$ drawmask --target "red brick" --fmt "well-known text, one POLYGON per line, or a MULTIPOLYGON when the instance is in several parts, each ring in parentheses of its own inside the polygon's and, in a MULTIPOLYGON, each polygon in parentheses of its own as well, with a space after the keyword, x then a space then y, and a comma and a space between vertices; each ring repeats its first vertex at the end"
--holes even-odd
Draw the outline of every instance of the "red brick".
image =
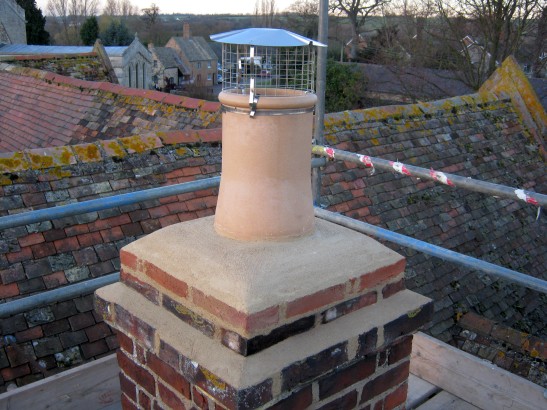
POLYGON ((115 305, 115 317, 116 325, 123 331, 146 346, 148 348, 152 348, 154 344, 155 329, 147 323, 137 317, 134 316, 119 305, 115 305))
POLYGON ((137 270, 137 267, 139 259, 137 256, 123 248, 120 251, 120 259, 121 265, 131 270, 137 270))
POLYGON ((121 271, 120 280, 124 283, 138 292, 157 305, 159 304, 159 298, 160 294, 158 290, 149 284, 142 281, 130 274, 122 267, 121 271))
POLYGON ((327 398, 368 377, 373 374, 376 369, 376 355, 371 355, 365 357, 360 361, 346 368, 337 370, 331 375, 320 380, 319 383, 319 397, 321 401, 327 398))
POLYGON ((404 279, 399 280, 399 281, 385 285, 382 291, 383 298, 386 299, 401 291, 405 289, 405 283, 404 279))
POLYGON ((136 404, 128 398, 127 397, 126 395, 122 393, 121 398, 121 405, 123 410, 139 410, 136 404))
POLYGON ((81 344, 80 347, 83 353, 84 359, 88 359, 102 355, 108 352, 109 348, 104 339, 101 339, 94 342, 90 343, 81 344))
POLYGON ((154 280, 156 283, 180 297, 185 298, 188 296, 188 286, 185 282, 180 280, 176 278, 154 265, 146 261, 145 261, 142 270, 144 274, 154 280))
POLYGON ((146 370, 135 363, 120 350, 118 350, 117 355, 118 363, 120 368, 128 377, 136 382, 138 386, 144 388, 149 394, 156 395, 156 389, 154 377, 146 370))
POLYGON ((217 299, 212 296, 206 295, 193 287, 192 292, 192 299, 195 304, 227 322, 240 328, 244 328, 247 317, 245 314, 217 299))
POLYGON ((43 337, 43 333, 42 328, 41 326, 35 326, 33 327, 23 331, 17 332, 15 334, 16 339, 18 343, 20 343, 36 339, 43 337))
POLYGON ((179 398, 177 394, 176 394, 166 387, 160 382, 158 386, 159 395, 163 403, 171 409, 185 409, 183 401, 179 398))
POLYGON ((6 256, 9 262, 13 264, 21 261, 33 259, 32 251, 30 247, 26 247, 24 248, 23 248, 19 251, 6 254, 6 256))
POLYGON ((384 409, 388 410, 393 409, 399 406, 404 404, 406 401, 408 389, 408 383, 405 383, 400 386, 394 391, 388 394, 384 400, 384 409))
POLYGON ((68 283, 68 282, 64 274, 64 272, 56 272, 49 275, 43 276, 43 280, 45 285, 47 289, 50 289, 58 287, 64 284, 68 283))
POLYGON ((125 351, 131 355, 133 354, 133 340, 125 334, 119 331, 115 334, 117 334, 118 341, 121 349, 125 350, 125 351))
POLYGON ((55 247, 59 253, 62 253, 71 251, 76 250, 80 248, 80 245, 76 237, 69 237, 71 238, 67 238, 55 241, 54 242, 55 247))
POLYGON ((193 401, 198 407, 199 408, 203 410, 208 410, 208 401, 207 396, 195 387, 193 387, 192 392, 193 401))
POLYGON ((138 402, 139 408, 143 409, 144 410, 149 410, 153 407, 151 406, 152 402, 151 398, 145 393, 142 390, 138 389, 138 402))
POLYGON ((136 401, 136 386, 134 382, 127 378, 127 377, 123 372, 119 372, 120 387, 122 392, 123 393, 133 401, 136 401))
POLYGON ((245 329, 250 332, 266 328, 276 324, 279 322, 279 306, 273 306, 259 312, 252 314, 246 318, 245 329))
POLYGON ((360 287, 361 291, 365 289, 374 287, 379 284, 386 281, 390 278, 394 277, 400 274, 404 271, 406 264, 406 259, 402 259, 397 262, 391 265, 386 266, 361 276, 360 287))
POLYGON ((49 256, 56 255, 57 251, 53 243, 43 243, 31 246, 32 253, 34 257, 34 259, 40 259, 49 256))
POLYGON ((411 353, 412 347, 412 336, 409 336, 396 344, 390 347, 389 356, 389 361, 388 361, 390 365, 394 364, 409 357, 411 353))
POLYGON ((352 409, 356 408, 357 402, 357 391, 353 390, 343 396, 336 399, 320 407, 318 410, 333 410, 352 409))
POLYGON ((345 285, 341 284, 320 291, 310 295, 305 296, 290 302, 287 305, 286 314, 287 318, 303 314, 323 307, 332 303, 344 299, 345 285))
POLYGON ((0 371, 0 374, 4 380, 5 381, 9 381, 30 374, 31 372, 30 368, 28 364, 25 364, 20 366, 12 368, 5 368, 0 371))
POLYGON ((0 299, 3 299, 13 297, 19 295, 19 289, 16 283, 10 283, 12 284, 4 285, 0 285, 0 299))
POLYGON ((153 354, 147 353, 147 362, 149 367, 156 375, 175 389, 175 391, 182 393, 185 397, 190 398, 191 391, 190 383, 175 369, 166 363, 161 360, 153 354))
POLYGON ((39 233, 33 233, 23 237, 19 238, 18 241, 21 247, 31 246, 32 245, 36 245, 45 241, 44 236, 41 232, 37 232, 39 233))
POLYGON ((361 396, 361 400, 360 405, 376 398, 381 394, 398 385, 406 382, 409 375, 409 367, 410 361, 406 361, 398 366, 380 375, 366 384, 363 388, 361 396))
POLYGON ((103 243, 103 240, 101 235, 100 232, 91 232, 93 233, 89 233, 78 235, 78 240, 82 247, 87 247, 102 243, 103 243))
POLYGON ((304 409, 309 407, 313 400, 313 395, 311 385, 307 386, 299 391, 292 394, 287 398, 282 400, 269 408, 269 410, 304 409))

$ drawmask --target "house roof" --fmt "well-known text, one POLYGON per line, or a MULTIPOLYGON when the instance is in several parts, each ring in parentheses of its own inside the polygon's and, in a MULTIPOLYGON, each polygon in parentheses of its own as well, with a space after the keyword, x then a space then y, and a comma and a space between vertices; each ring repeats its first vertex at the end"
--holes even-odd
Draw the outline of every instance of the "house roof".
POLYGON ((529 81, 534 89, 544 109, 547 111, 547 79, 537 78, 530 78, 529 81))
MULTIPOLYGON (((93 52, 93 46, 57 46, 37 45, 15 44, 14 44, 0 46, 0 55, 44 55, 67 54, 81 54, 93 52)), ((104 48, 109 56, 122 56, 130 46, 108 46, 104 48)))
POLYGON ((189 128, 209 128, 219 121, 219 103, 208 102, 159 92, 127 88, 116 84, 80 80, 47 72, 0 63, 0 82, 3 86, 0 90, 0 152, 6 152, 95 141, 99 139, 108 139, 152 131, 166 131, 189 128))
POLYGON ((190 71, 184 64, 181 59, 177 56, 176 52, 172 48, 164 47, 154 47, 155 52, 162 65, 166 68, 177 68, 183 73, 189 73, 190 71))
POLYGON ((174 39, 179 48, 189 61, 199 61, 212 60, 217 59, 216 55, 209 45, 203 37, 193 37, 189 38, 179 37, 174 37, 174 39))

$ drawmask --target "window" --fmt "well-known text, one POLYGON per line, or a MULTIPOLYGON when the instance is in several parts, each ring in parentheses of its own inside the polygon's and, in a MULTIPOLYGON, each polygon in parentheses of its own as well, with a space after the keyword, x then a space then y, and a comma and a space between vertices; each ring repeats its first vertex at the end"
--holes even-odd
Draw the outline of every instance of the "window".
POLYGON ((196 67, 197 65, 197 69, 201 69, 201 62, 197 62, 196 67))
POLYGON ((133 88, 139 88, 138 81, 139 83, 139 70, 138 63, 136 63, 135 66, 135 87, 133 88))
POLYGON ((131 87, 132 83, 132 72, 131 67, 128 67, 128 87, 131 87))
POLYGON ((211 69, 212 65, 212 63, 210 60, 207 65, 207 68, 210 69, 211 69))
POLYGON ((212 80, 212 75, 213 74, 209 73, 207 75, 207 80, 210 81, 212 80))
POLYGON ((142 88, 146 88, 146 75, 145 64, 143 61, 142 66, 142 88))

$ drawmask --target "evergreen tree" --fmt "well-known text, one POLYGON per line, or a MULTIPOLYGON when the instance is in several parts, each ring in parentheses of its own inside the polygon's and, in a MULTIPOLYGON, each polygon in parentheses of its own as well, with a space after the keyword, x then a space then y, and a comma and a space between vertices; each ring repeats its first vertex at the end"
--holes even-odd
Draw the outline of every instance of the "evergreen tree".
POLYGON ((113 20, 103 33, 102 32, 101 39, 105 46, 124 46, 128 45, 132 42, 134 37, 131 35, 126 25, 122 21, 113 20))
POLYGON ((50 34, 45 29, 45 25, 46 19, 43 15, 41 9, 38 9, 35 0, 16 0, 18 5, 25 10, 26 28, 27 44, 36 45, 48 45, 50 42, 50 34))
POLYGON ((80 37, 84 45, 88 46, 94 44, 97 38, 99 38, 99 27, 97 19, 94 15, 85 20, 81 28, 80 33, 80 37))

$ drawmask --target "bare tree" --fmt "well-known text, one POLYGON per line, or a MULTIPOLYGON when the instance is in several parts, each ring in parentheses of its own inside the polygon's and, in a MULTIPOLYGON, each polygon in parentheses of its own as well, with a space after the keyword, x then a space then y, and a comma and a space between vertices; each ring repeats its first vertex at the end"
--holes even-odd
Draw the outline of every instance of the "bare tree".
POLYGON ((359 36, 361 28, 363 27, 367 18, 382 6, 388 4, 391 0, 329 0, 329 7, 331 11, 337 14, 345 14, 349 20, 352 34, 352 39, 350 49, 350 59, 355 61, 357 54, 357 49, 359 41, 359 36))
POLYGON ((291 26, 293 30, 309 38, 317 38, 318 33, 319 7, 319 0, 297 0, 289 6, 287 16, 288 24, 291 26))
POLYGON ((49 0, 47 6, 48 13, 57 18, 61 25, 62 36, 61 40, 66 44, 80 44, 80 39, 79 34, 81 26, 88 17, 97 15, 98 5, 98 0, 49 0))
POLYGON ((106 0, 103 10, 103 15, 112 16, 119 16, 120 14, 120 4, 118 0, 106 0))
POLYGON ((263 27, 273 27, 277 13, 276 0, 256 0, 254 11, 253 23, 258 26, 263 27))
POLYGON ((541 78, 545 75, 544 71, 547 63, 547 57, 545 54, 545 50, 547 43, 547 6, 543 8, 541 16, 538 20, 537 25, 535 41, 534 48, 534 60, 532 66, 532 72, 535 77, 541 78))
POLYGON ((515 53, 522 44, 524 37, 533 27, 533 23, 540 15, 542 11, 541 0, 435 0, 438 14, 444 24, 443 29, 437 34, 443 34, 447 40, 446 44, 459 48, 459 52, 463 57, 463 67, 455 67, 463 70, 466 82, 474 88, 478 88, 482 82, 492 74, 498 64, 510 55, 515 53))

